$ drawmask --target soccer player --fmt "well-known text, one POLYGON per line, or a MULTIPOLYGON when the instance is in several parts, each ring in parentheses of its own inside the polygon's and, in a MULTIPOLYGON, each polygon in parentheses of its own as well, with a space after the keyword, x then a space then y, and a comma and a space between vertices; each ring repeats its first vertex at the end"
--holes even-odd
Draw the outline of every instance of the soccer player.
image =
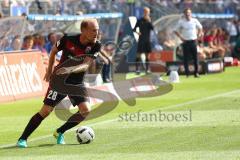
MULTIPOLYGON (((91 64, 94 60, 94 55, 98 55, 96 53, 100 52, 101 48, 101 43, 97 39, 98 34, 99 30, 99 26, 96 19, 87 19, 82 21, 81 26, 81 34, 73 36, 65 36, 60 39, 53 47, 50 55, 48 68, 44 78, 48 83, 51 79, 51 75, 56 71, 56 74, 70 74, 68 80, 75 85, 83 84, 83 77, 88 65, 84 65, 84 67, 69 67, 61 68, 61 66, 68 58, 89 54, 93 56, 86 56, 83 62, 86 64, 91 64), (56 53, 61 50, 63 51, 59 64, 53 69, 56 53)), ((43 103, 42 108, 31 118, 19 139, 16 145, 21 148, 27 148, 27 139, 31 134, 40 124, 53 110, 56 105, 64 98, 67 96, 59 93, 51 88, 50 84, 43 103)), ((90 111, 86 104, 87 98, 84 96, 71 95, 69 92, 69 97, 74 106, 77 105, 79 109, 79 111, 71 116, 67 121, 67 122, 60 127, 55 131, 53 135, 57 140, 57 144, 65 144, 64 137, 64 132, 78 125, 82 121, 86 118, 90 111)))

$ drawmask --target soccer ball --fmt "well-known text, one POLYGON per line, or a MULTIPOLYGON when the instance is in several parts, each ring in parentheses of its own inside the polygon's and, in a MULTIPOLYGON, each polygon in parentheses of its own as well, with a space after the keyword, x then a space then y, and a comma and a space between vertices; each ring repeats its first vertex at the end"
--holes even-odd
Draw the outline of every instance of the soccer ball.
POLYGON ((79 143, 82 144, 87 144, 91 142, 92 142, 95 137, 95 135, 93 129, 89 127, 85 126, 82 126, 76 130, 76 137, 79 143))

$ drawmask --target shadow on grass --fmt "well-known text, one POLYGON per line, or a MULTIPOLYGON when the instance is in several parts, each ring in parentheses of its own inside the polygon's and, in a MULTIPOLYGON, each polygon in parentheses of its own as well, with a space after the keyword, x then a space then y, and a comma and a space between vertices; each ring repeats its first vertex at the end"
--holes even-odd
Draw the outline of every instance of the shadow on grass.
POLYGON ((75 144, 67 144, 63 145, 51 144, 43 144, 35 146, 29 146, 26 148, 20 148, 14 145, 15 146, 11 146, 0 148, 0 150, 4 150, 17 149, 27 149, 32 148, 47 147, 60 146, 64 146, 62 147, 67 146, 72 146, 83 145, 81 144, 73 143, 75 144))
POLYGON ((29 146, 26 148, 20 148, 15 145, 13 146, 11 146, 0 148, 0 150, 4 150, 13 149, 25 149, 32 148, 45 147, 51 147, 57 145, 55 144, 40 144, 42 145, 33 146, 29 146))

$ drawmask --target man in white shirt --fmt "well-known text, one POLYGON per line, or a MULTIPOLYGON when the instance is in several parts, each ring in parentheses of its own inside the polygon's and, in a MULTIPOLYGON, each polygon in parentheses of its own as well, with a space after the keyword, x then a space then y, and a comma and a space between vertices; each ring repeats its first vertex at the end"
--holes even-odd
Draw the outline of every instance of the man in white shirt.
POLYGON ((234 46, 237 40, 238 33, 237 22, 237 21, 233 19, 233 20, 228 21, 227 24, 227 28, 226 28, 228 32, 230 35, 230 40, 229 40, 231 45, 234 46))
POLYGON ((195 70, 194 72, 194 76, 197 78, 199 77, 198 68, 198 64, 197 45, 197 39, 202 36, 202 26, 198 20, 194 18, 192 18, 192 12, 190 8, 188 8, 184 10, 184 17, 181 19, 179 21, 174 32, 181 40, 184 43, 182 43, 184 59, 184 63, 185 73, 188 78, 189 74, 189 68, 188 66, 191 55, 193 57, 195 70))

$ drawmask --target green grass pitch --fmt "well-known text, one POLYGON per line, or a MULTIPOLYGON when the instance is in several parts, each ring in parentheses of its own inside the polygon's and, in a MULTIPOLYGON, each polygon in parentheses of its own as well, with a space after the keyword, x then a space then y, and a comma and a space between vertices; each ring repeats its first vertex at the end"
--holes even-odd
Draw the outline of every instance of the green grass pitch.
POLYGON ((64 122, 58 119, 53 112, 31 136, 28 143, 29 147, 25 149, 21 149, 13 147, 28 121, 33 114, 39 110, 42 104, 42 98, 19 101, 0 105, 0 160, 39 160, 52 159, 63 160, 81 159, 86 160, 90 159, 107 160, 119 159, 138 160, 142 159, 147 160, 157 159, 168 160, 196 160, 200 159, 207 160, 240 160, 240 68, 234 67, 226 68, 225 73, 204 75, 198 79, 191 77, 187 78, 180 76, 181 83, 175 84, 173 90, 167 94, 159 97, 137 99, 137 105, 132 107, 128 106, 123 102, 120 102, 116 109, 109 113, 103 116, 80 124, 92 127, 95 132, 96 138, 91 144, 79 145, 76 139, 74 130, 68 131, 65 135, 66 145, 60 146, 55 144, 56 142, 52 135, 53 131, 64 122), (189 116, 185 121, 166 121, 135 120, 130 121, 122 120, 120 116, 126 113, 131 113, 135 115, 140 111, 142 115, 158 114, 160 110, 165 114, 177 115, 177 114, 189 116))

